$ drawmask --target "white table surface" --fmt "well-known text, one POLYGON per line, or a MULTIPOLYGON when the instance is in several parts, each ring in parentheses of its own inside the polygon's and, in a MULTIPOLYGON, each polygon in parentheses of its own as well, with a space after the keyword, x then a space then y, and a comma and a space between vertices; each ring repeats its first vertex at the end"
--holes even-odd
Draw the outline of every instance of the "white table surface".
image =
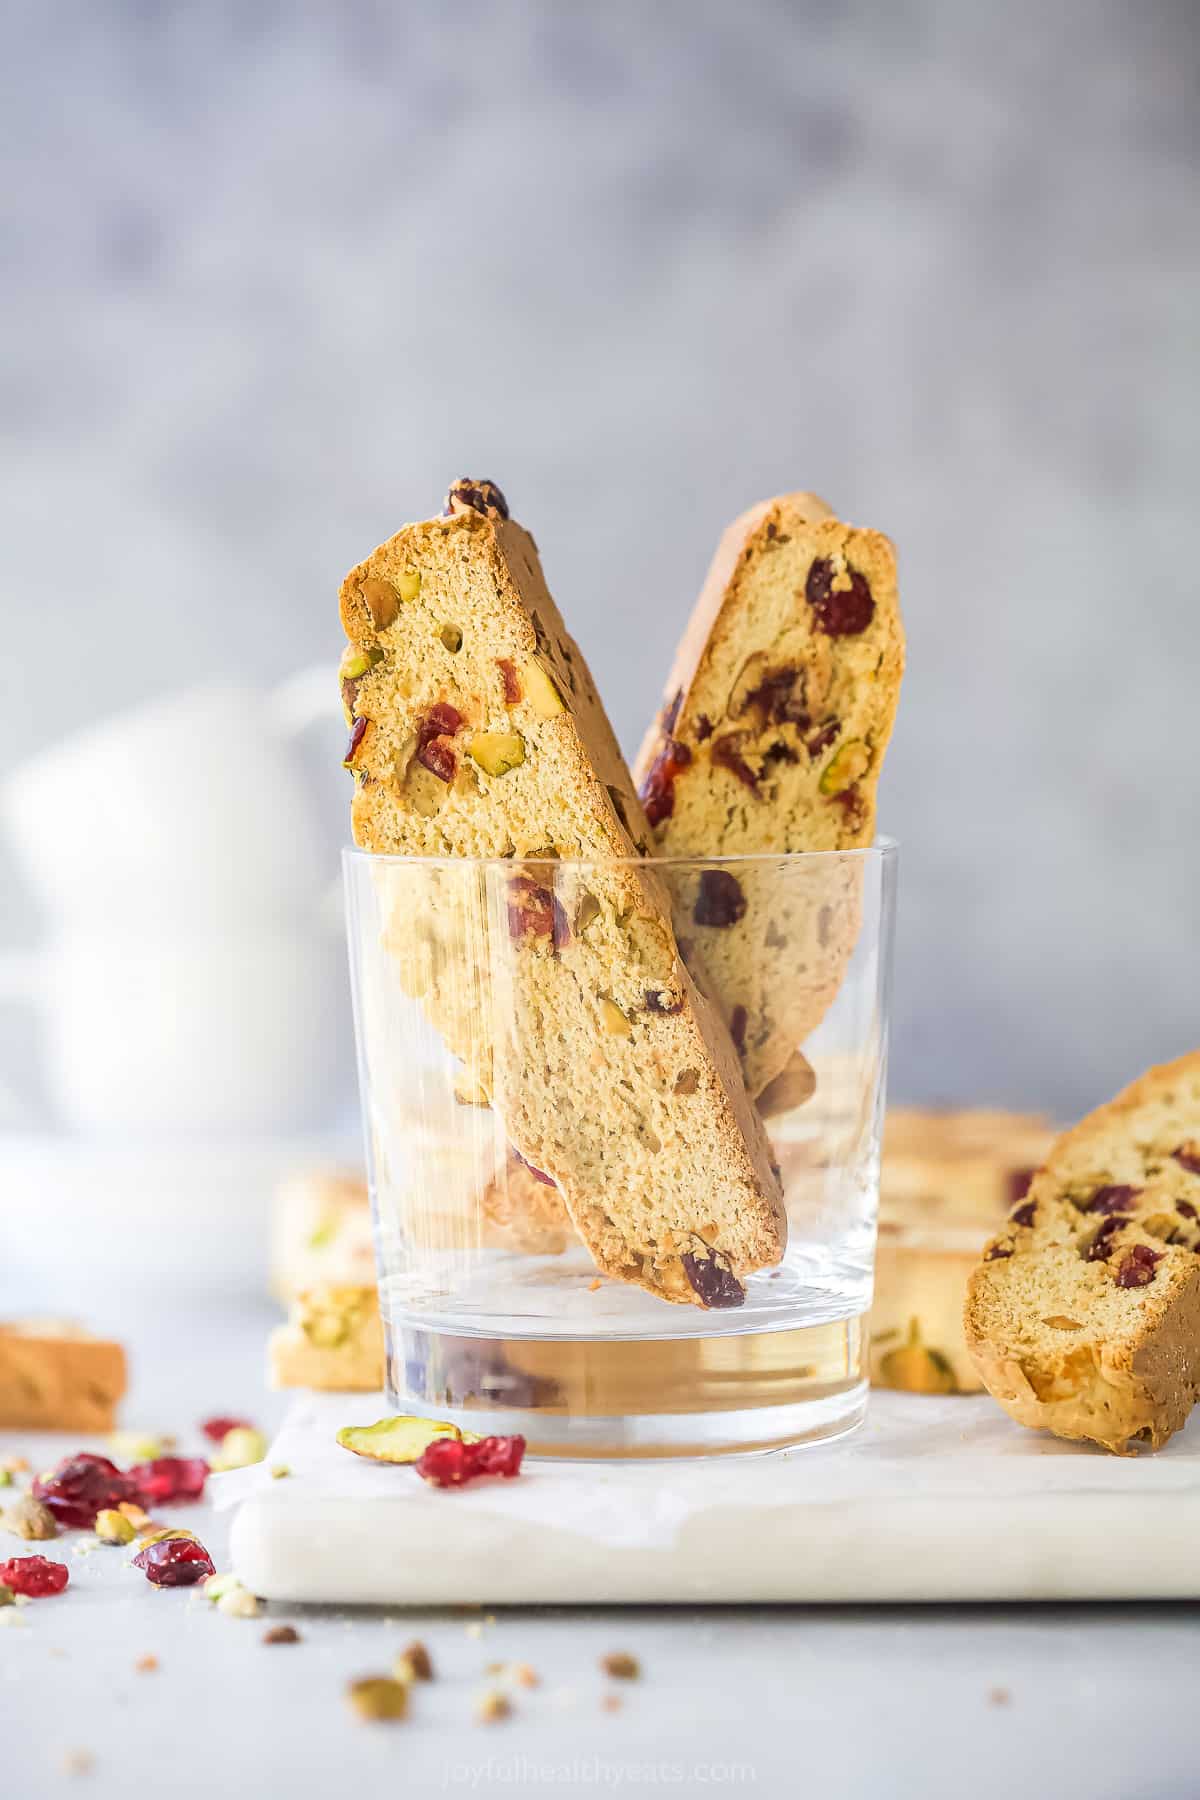
MULTIPOLYGON (((767 1795, 940 1796, 1162 1796, 1200 1791, 1200 1756, 1192 1693, 1196 1626, 1192 1606, 509 1609, 492 1615, 271 1608, 254 1622, 223 1617, 188 1591, 154 1591, 115 1550, 74 1557, 69 1538, 47 1548, 71 1563, 68 1594, 23 1608, 24 1627, 0 1630, 0 1788, 22 1798, 79 1791, 103 1797, 287 1795, 289 1800, 390 1791, 602 1792, 637 1786, 688 1792, 736 1788, 767 1795), (415 1635, 429 1644, 440 1679, 417 1688, 408 1722, 367 1727, 347 1712, 342 1689, 355 1675, 386 1672, 392 1654, 415 1635), (543 1678, 537 1690, 517 1690, 512 1719, 486 1728, 471 1716, 489 1661, 528 1661, 543 1678), (644 1668, 638 1683, 610 1684, 599 1674, 598 1658, 611 1649, 632 1650, 644 1668), (294 1647, 264 1647, 263 1629, 286 1618, 304 1638, 294 1647), (94 1760, 87 1776, 64 1772, 63 1756, 80 1749, 94 1760), (136 1673, 135 1660, 151 1651, 161 1660, 156 1674, 136 1673), (621 1693, 619 1712, 601 1707, 607 1690, 621 1693)), ((264 1390, 262 1344, 273 1313, 249 1303, 208 1314, 181 1306, 170 1318, 126 1317, 125 1336, 135 1360, 127 1423, 184 1435, 212 1411, 246 1413, 270 1428, 285 1402, 264 1390)), ((229 1517, 200 1508, 173 1514, 199 1532, 222 1568, 229 1517)), ((44 1462, 47 1444, 0 1435, 0 1455, 25 1447, 44 1462)), ((30 1549, 4 1535, 4 1555, 30 1549)))

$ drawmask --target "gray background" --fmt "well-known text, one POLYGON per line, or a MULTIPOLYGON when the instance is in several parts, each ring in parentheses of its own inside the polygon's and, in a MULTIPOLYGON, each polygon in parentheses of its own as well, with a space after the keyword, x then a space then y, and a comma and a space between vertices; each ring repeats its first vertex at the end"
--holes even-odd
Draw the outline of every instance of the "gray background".
MULTIPOLYGON (((343 570, 403 520, 433 510, 450 475, 493 474, 538 538, 551 581, 592 662, 626 747, 634 748, 720 526, 758 495, 812 485, 848 516, 887 529, 900 546, 911 665, 883 793, 882 823, 904 843, 893 1092, 908 1098, 1010 1101, 1071 1114, 1197 1040, 1195 689, 1200 648, 1194 520, 1198 441, 1197 11, 1189 4, 924 1, 871 6, 750 0, 557 4, 38 4, 3 10, 4 483, 0 767, 118 705, 230 666, 265 680, 340 650, 333 595, 343 570)), ((33 910, 3 865, 1 941, 32 939, 33 910)), ((37 1053, 9 1019, 0 1070, 25 1081, 37 1053)), ((342 834, 344 793, 322 785, 331 839, 342 834)))

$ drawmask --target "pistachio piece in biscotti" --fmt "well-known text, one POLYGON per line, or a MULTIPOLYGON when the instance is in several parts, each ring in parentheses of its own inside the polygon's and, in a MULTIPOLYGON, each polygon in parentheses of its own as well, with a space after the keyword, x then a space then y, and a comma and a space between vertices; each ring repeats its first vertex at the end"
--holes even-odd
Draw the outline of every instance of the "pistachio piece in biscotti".
MULTIPOLYGON (((765 502, 736 520, 721 541, 669 676, 660 718, 646 736, 635 769, 656 849, 676 857, 852 850, 871 843, 875 829, 875 792, 897 704, 905 654, 892 546, 880 533, 847 525, 812 495, 796 493, 765 502)), ((858 931, 860 870, 849 860, 800 874, 740 877, 745 905, 738 918, 701 898, 699 955, 728 1014, 738 1004, 747 1010, 742 1057, 748 1087, 755 1096, 767 1088, 823 1017, 839 988, 858 931)))
POLYGON ((1177 1160, 1177 1152, 1200 1128, 1200 1057, 1200 1051, 1149 1072, 1058 1139, 1001 1231, 987 1244, 969 1281, 964 1320, 968 1348, 986 1388, 1019 1422, 1072 1439, 1091 1440, 1119 1453, 1144 1444, 1156 1449, 1183 1425, 1200 1391, 1200 1258, 1194 1226, 1200 1202, 1200 1174, 1177 1160))
POLYGON ((455 481, 442 516, 405 527, 345 578, 340 603, 352 659, 382 648, 356 697, 371 719, 354 752, 353 768, 364 778, 350 809, 356 843, 394 858, 374 872, 385 955, 461 1063, 466 1084, 486 1097, 523 1163, 544 1177, 601 1270, 677 1302, 722 1306, 747 1273, 779 1261, 786 1235, 780 1188, 761 1121, 750 1105, 722 1014, 692 984, 678 954, 668 896, 633 853, 650 833, 581 652, 571 641, 545 584, 533 540, 514 520, 494 482, 455 481), (381 582, 396 591, 398 605, 381 626, 369 602, 381 582), (459 623, 463 639, 452 656, 436 642, 447 618, 459 623), (420 577, 412 599, 400 600, 400 575, 410 569, 420 577), (697 1280, 676 1247, 697 1242, 697 1280))

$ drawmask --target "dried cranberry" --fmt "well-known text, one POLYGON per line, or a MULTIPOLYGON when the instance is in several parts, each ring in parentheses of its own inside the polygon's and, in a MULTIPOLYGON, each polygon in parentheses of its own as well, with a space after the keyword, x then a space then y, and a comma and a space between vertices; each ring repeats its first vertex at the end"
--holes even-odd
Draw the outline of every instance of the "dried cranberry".
POLYGON ((986 1250, 984 1257, 986 1261, 1010 1258, 1013 1253, 1012 1249, 995 1243, 986 1250))
POLYGON ((519 1163, 521 1163, 536 1180, 545 1185, 552 1187, 557 1185, 553 1178, 530 1162, 516 1147, 512 1145, 513 1153, 519 1163))
POLYGON ((0 1583, 18 1594, 31 1598, 47 1597, 62 1592, 69 1583, 69 1571, 66 1566, 39 1555, 14 1557, 0 1564, 0 1583))
POLYGON ((1175 1201, 1175 1210, 1181 1215, 1190 1219, 1196 1219, 1198 1215, 1196 1207, 1189 1202, 1183 1199, 1175 1201))
POLYGON ((1157 1264, 1163 1253, 1153 1251, 1147 1245, 1137 1244, 1130 1249, 1118 1267, 1115 1284, 1123 1288, 1145 1286, 1154 1280, 1157 1264))
POLYGON ((668 705, 663 710, 661 721, 661 727, 664 734, 669 736, 673 730, 681 708, 683 699, 683 689, 679 688, 668 705))
POLYGON ((343 766, 352 769, 356 754, 362 743, 369 721, 366 717, 357 717, 354 721, 347 749, 343 761, 343 766))
POLYGON ((730 1035, 739 1052, 743 1050, 748 1020, 748 1012, 744 1005, 738 1004, 733 1009, 730 1020, 730 1035))
POLYGON ((451 741, 444 737, 434 737, 421 744, 417 752, 417 760, 440 780, 447 784, 453 782, 457 769, 457 757, 451 741))
POLYGON ((511 706, 519 702, 522 697, 522 688, 512 659, 502 658, 496 661, 501 674, 503 689, 503 697, 506 705, 511 706))
POLYGON ((516 1435, 509 1437, 487 1437, 474 1444, 451 1438, 437 1439, 429 1445, 415 1464, 416 1471, 425 1480, 442 1487, 460 1486, 471 1480, 482 1476, 493 1475, 511 1479, 519 1473, 526 1446, 524 1437, 516 1435))
POLYGON ((769 765, 782 761, 791 764, 796 764, 799 760, 792 746, 781 740, 770 745, 764 753, 764 762, 769 765))
POLYGON ((192 1586, 216 1572, 210 1555, 201 1544, 190 1538, 171 1537, 154 1542, 132 1558, 132 1564, 144 1572, 151 1583, 161 1586, 192 1586))
POLYGON ((851 831, 859 829, 865 818, 865 804, 857 787, 851 786, 832 796, 833 803, 838 805, 843 812, 845 829, 851 831))
POLYGON ((807 728, 811 721, 801 698, 795 695, 795 686, 802 673, 798 668, 785 666, 767 674, 757 687, 747 693, 738 709, 738 716, 753 708, 761 714, 765 722, 781 723, 788 722, 794 723, 802 730, 807 728))
POLYGON ((1123 1228, 1127 1220, 1116 1214, 1105 1218, 1086 1251, 1085 1260, 1090 1261, 1107 1260, 1115 1247, 1112 1241, 1114 1233, 1123 1228))
POLYGON ((137 1483, 139 1503, 146 1508, 161 1504, 193 1502, 202 1498, 209 1469, 206 1459, 165 1456, 130 1468, 127 1475, 137 1483))
POLYGON ((731 1308, 741 1306, 745 1299, 745 1292, 725 1259, 712 1252, 703 1258, 686 1251, 681 1257, 683 1268, 692 1287, 706 1308, 731 1308))
POLYGON ((833 583, 835 574, 832 563, 826 559, 817 559, 810 568, 806 583, 806 596, 814 611, 817 625, 827 636, 836 637, 862 634, 870 624, 874 614, 875 605, 868 582, 858 571, 846 570, 851 586, 834 590, 833 583))
POLYGON ((515 876, 510 879, 507 910, 510 935, 515 941, 527 936, 551 938, 556 948, 561 948, 570 941, 570 926, 564 909, 554 893, 528 876, 515 876))
POLYGON ((1086 1208, 1088 1212, 1110 1215, 1132 1212, 1136 1199, 1142 1190, 1128 1185, 1105 1185, 1096 1190, 1087 1202, 1086 1208))
POLYGON ((63 1460, 47 1475, 34 1481, 32 1492, 52 1513, 59 1523, 68 1527, 85 1528, 93 1526, 98 1511, 116 1509, 123 1501, 136 1502, 139 1498, 136 1482, 107 1458, 94 1453, 83 1452, 63 1460))
POLYGON ((485 516, 492 512, 504 520, 510 517, 508 505, 503 494, 493 481, 482 479, 459 478, 452 483, 447 493, 442 516, 450 516, 468 507, 485 516))
POLYGON ((690 748, 667 735, 642 783, 640 794, 649 823, 654 827, 674 813, 674 784, 681 770, 692 762, 692 754, 690 748))
POLYGON ((698 718, 696 728, 697 739, 702 742, 711 737, 715 728, 707 714, 701 713, 698 718))
POLYGON ((1012 1222, 1020 1226, 1030 1227, 1034 1224, 1036 1208, 1036 1202, 1028 1201, 1015 1209, 1010 1216, 1012 1222))
POLYGON ((1172 1154, 1174 1159, 1187 1171, 1194 1174, 1200 1175, 1200 1148, 1190 1143, 1178 1147, 1172 1154))
POLYGON ((710 754, 713 764, 726 769, 745 785, 753 789, 758 785, 759 777, 745 760, 742 752, 749 740, 748 734, 743 732, 733 732, 714 739, 710 754))
POLYGON ((424 740, 440 736, 452 736, 460 730, 464 722, 462 715, 449 702, 438 702, 430 710, 420 728, 420 737, 424 740))
POLYGON ((220 1444, 231 1429, 253 1429, 250 1421, 236 1417, 215 1416, 203 1422, 200 1428, 209 1441, 220 1444))
POLYGON ((1035 1168, 1025 1168, 1010 1171, 1008 1177, 1008 1191, 1010 1208, 1020 1202, 1026 1195, 1036 1172, 1035 1168))
POLYGON ((682 996, 674 1000, 662 990, 647 988, 645 992, 645 1002, 647 1010, 660 1015, 675 1015, 681 1011, 684 1003, 682 996))
POLYGON ((804 743, 810 757, 814 759, 830 746, 838 736, 841 728, 841 721, 835 718, 824 722, 804 743))
POLYGON ((737 878, 727 871, 710 869, 702 872, 699 883, 699 891, 693 912, 694 921, 699 925, 721 928, 731 927, 745 915, 747 903, 737 878))

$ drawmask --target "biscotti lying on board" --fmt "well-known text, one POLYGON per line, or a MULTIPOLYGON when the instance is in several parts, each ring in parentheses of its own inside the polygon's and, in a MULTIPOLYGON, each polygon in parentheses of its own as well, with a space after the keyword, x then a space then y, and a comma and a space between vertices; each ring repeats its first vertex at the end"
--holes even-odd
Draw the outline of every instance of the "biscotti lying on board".
POLYGON ((0 1428, 62 1430, 95 1433, 113 1430, 117 1406, 127 1387, 126 1357, 119 1343, 95 1337, 73 1323, 46 1320, 0 1324, 0 1428))
MULTIPOLYGON (((349 574, 341 590, 341 616, 350 644, 343 661, 343 690, 353 722, 347 762, 357 776, 351 823, 359 846, 399 856, 512 858, 501 916, 448 866, 440 874, 445 891, 417 922, 409 916, 413 886, 398 872, 392 935, 410 956, 405 977, 476 1088, 489 1098, 521 1158, 554 1180, 575 1226, 600 1270, 673 1300, 709 1306, 741 1303, 741 1275, 779 1261, 787 1234, 780 1192, 763 1126, 748 1101, 731 1040, 714 1008, 697 992, 678 954, 668 900, 649 870, 637 866, 649 832, 593 682, 546 588, 535 546, 490 482, 455 482, 443 516, 404 528, 349 574), (503 1005, 483 1004, 478 973, 484 967, 508 979, 503 1005), (599 859, 591 870, 558 867, 571 858, 599 859), (493 1043, 491 1022, 499 1014, 506 1037, 493 1043)), ((385 913, 390 864, 377 874, 385 913)))
MULTIPOLYGON (((758 504, 733 522, 721 539, 668 679, 662 712, 646 737, 634 770, 657 852, 698 857, 850 850, 870 845, 875 833, 876 789, 896 710, 904 664, 904 639, 898 605, 894 551, 886 536, 843 523, 812 494, 792 493, 758 504)), ((758 1095, 778 1076, 836 997, 859 927, 857 870, 849 861, 794 869, 783 882, 774 871, 726 867, 701 874, 688 927, 739 1045, 749 1092, 758 1095)))
POLYGON ((889 1110, 884 1123, 874 1299, 869 1328, 870 1377, 873 1385, 929 1393, 976 1392, 983 1386, 965 1347, 962 1303, 969 1277, 978 1260, 980 1247, 1022 1197, 1058 1133, 1044 1118, 982 1109, 958 1112, 896 1107, 889 1110))
POLYGON ((989 1243, 970 1280, 964 1317, 968 1347, 987 1391, 1021 1423, 1125 1453, 1143 1443, 1157 1449, 1184 1424, 1200 1387, 1200 1052, 1150 1071, 1059 1139, 1001 1232, 989 1243))

